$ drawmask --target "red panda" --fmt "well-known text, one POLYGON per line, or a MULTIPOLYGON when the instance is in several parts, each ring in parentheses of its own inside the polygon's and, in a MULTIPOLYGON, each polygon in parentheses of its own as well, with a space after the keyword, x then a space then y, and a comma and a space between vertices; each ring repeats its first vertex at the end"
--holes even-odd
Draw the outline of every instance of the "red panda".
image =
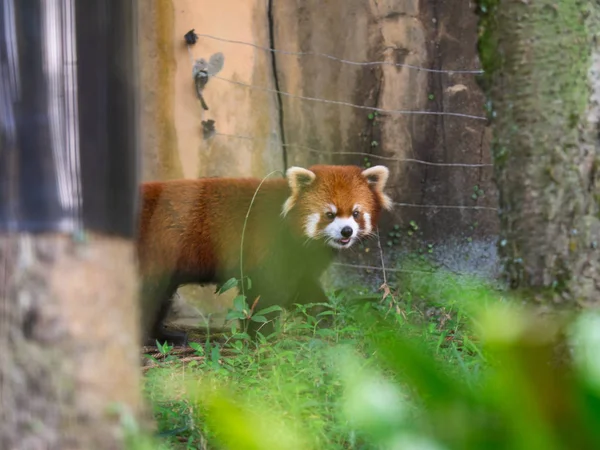
MULTIPOLYGON (((137 252, 141 282, 142 328, 145 338, 185 345, 186 335, 165 330, 163 322, 171 306, 171 299, 180 285, 192 283, 223 283, 233 277, 240 278, 240 259, 242 255, 244 277, 248 277, 252 283, 245 292, 250 305, 259 296, 257 310, 277 304, 284 308, 296 303, 311 303, 328 301, 319 281, 337 251, 349 248, 356 242, 372 235, 379 220, 381 209, 390 210, 393 201, 383 192, 390 172, 383 166, 376 166, 363 170, 357 166, 316 165, 307 169, 293 166, 286 171, 286 178, 267 180, 258 188, 262 180, 249 178, 210 178, 147 182, 141 186, 142 205, 137 240, 137 252), (243 254, 240 247, 246 219, 243 254)), ((249 322, 249 333, 255 333, 257 324, 249 322)))

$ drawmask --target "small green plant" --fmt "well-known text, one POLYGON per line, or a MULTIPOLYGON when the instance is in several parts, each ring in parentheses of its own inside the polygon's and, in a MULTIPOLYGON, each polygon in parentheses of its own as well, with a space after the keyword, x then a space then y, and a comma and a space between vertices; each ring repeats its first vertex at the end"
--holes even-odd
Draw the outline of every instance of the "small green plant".
POLYGON ((475 192, 471 195, 471 199, 476 200, 484 195, 484 191, 481 189, 480 189, 478 185, 475 185, 473 189, 474 191, 475 192))
POLYGON ((395 245, 399 245, 401 241, 400 240, 401 236, 400 227, 398 224, 394 225, 392 230, 388 234, 388 240, 386 244, 389 248, 395 245))
MULTIPOLYGON (((254 299, 252 306, 248 305, 246 296, 243 293, 238 295, 234 298, 232 308, 228 310, 226 321, 243 321, 244 325, 243 333, 247 333, 247 327, 248 321, 259 323, 268 323, 266 315, 273 312, 282 311, 280 306, 275 305, 255 311, 259 298, 254 299)), ((220 286, 217 292, 221 294, 229 290, 239 286, 239 291, 244 292, 241 281, 233 277, 220 286)), ((246 289, 251 289, 252 283, 250 277, 245 277, 246 282, 245 285, 246 289)))
POLYGON ((167 341, 163 344, 162 344, 157 340, 156 339, 156 343, 158 351, 163 355, 168 355, 168 354, 173 348, 173 346, 168 345, 167 341))
POLYGON ((419 229, 419 228, 415 221, 413 220, 412 219, 409 223, 409 227, 407 232, 408 236, 413 236, 419 229))

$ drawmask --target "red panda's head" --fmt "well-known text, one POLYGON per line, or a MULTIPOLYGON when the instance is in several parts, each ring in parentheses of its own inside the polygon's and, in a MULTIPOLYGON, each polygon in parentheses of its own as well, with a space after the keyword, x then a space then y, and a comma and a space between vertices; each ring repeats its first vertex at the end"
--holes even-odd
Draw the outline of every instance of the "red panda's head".
POLYGON ((303 233, 309 239, 322 240, 332 247, 338 249, 349 248, 357 241, 372 234, 377 224, 382 209, 391 210, 392 200, 383 192, 390 172, 383 166, 376 166, 363 170, 357 166, 316 165, 309 168, 292 167, 287 170, 286 175, 292 193, 283 206, 282 216, 292 213, 303 233))

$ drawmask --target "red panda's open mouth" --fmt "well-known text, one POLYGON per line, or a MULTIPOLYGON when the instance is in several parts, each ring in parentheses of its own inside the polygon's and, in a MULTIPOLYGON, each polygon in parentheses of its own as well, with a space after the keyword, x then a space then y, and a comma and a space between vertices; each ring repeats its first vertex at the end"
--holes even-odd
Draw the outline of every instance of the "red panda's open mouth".
POLYGON ((338 240, 338 243, 342 245, 346 245, 350 243, 351 239, 352 238, 343 238, 338 240))

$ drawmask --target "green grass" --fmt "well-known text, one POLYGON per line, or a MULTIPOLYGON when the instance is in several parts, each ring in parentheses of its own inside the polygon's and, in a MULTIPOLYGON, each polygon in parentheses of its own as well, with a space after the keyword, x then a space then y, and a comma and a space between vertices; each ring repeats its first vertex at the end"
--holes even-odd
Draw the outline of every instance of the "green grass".
POLYGON ((219 340, 196 345, 192 362, 169 357, 145 374, 145 391, 157 420, 159 448, 172 449, 224 448, 231 449, 532 449, 600 448, 600 359, 594 351, 599 340, 594 316, 579 320, 567 338, 578 341, 578 356, 566 371, 549 366, 550 355, 562 328, 554 322, 542 321, 502 293, 475 280, 439 273, 390 281, 392 291, 382 299, 384 291, 370 292, 361 286, 331 293, 329 308, 332 313, 313 318, 304 307, 285 315, 280 322, 280 333, 252 344, 240 330, 234 329, 219 340), (325 317, 334 319, 330 327, 320 328, 318 322, 325 317), (393 290, 394 282, 403 288, 393 290))

